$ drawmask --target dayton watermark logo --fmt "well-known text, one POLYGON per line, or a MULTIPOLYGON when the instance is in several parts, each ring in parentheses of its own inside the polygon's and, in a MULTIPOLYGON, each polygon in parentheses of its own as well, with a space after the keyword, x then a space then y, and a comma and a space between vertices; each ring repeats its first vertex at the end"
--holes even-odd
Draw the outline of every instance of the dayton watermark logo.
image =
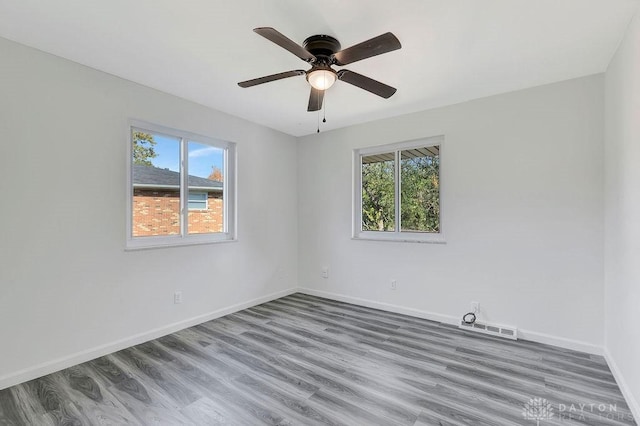
POLYGON ((525 404, 522 412, 523 416, 526 420, 532 420, 536 421, 537 426, 540 426, 540 421, 549 420, 554 416, 553 408, 552 404, 545 399, 541 398, 532 398, 525 404))
POLYGON ((570 403, 561 403, 553 404, 546 399, 542 398, 531 398, 523 407, 522 413, 525 420, 535 421, 538 426, 544 421, 548 421, 554 418, 559 422, 568 421, 583 421, 588 420, 593 421, 605 419, 609 420, 626 421, 633 421, 633 415, 629 412, 625 410, 619 412, 617 404, 613 403, 580 402, 570 403))

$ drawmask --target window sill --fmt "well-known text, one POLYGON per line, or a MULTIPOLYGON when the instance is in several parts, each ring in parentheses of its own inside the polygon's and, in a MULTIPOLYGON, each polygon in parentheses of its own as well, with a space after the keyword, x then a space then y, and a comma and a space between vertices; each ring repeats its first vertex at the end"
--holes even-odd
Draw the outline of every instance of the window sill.
POLYGON ((351 240, 374 241, 410 243, 433 244, 447 244, 443 234, 434 235, 412 234, 404 234, 389 233, 385 234, 371 233, 362 233, 352 236, 351 240))
POLYGON ((146 237, 149 238, 153 238, 153 241, 148 241, 137 239, 133 240, 129 239, 124 250, 127 251, 135 251, 142 250, 166 248, 187 246, 202 245, 238 242, 237 238, 196 238, 192 237, 188 238, 180 237, 158 237, 157 239, 153 237, 146 237))

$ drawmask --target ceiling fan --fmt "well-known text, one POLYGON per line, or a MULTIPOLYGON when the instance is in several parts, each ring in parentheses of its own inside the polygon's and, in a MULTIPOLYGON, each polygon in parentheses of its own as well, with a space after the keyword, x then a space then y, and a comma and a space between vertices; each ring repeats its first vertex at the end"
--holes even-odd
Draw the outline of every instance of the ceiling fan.
POLYGON ((290 77, 305 75, 308 82, 312 85, 308 106, 308 111, 317 111, 321 109, 325 90, 332 86, 338 79, 382 97, 389 98, 396 92, 395 88, 355 72, 343 69, 337 71, 333 69, 332 65, 341 66, 402 48, 400 42, 393 34, 389 32, 342 50, 339 41, 333 37, 326 35, 314 35, 307 38, 301 46, 273 28, 267 27, 259 27, 253 31, 311 64, 311 70, 293 70, 249 80, 238 83, 239 86, 245 88, 290 77))

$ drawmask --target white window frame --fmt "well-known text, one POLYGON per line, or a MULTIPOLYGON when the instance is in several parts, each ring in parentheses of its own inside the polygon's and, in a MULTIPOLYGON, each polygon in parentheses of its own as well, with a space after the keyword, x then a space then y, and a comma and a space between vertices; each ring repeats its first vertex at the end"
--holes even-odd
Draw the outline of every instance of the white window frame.
POLYGON ((126 162, 127 166, 126 237, 126 250, 192 245, 236 241, 237 203, 236 183, 237 175, 237 152, 236 143, 222 140, 155 124, 136 120, 130 120, 127 127, 127 137, 128 145, 126 162), (179 235, 133 237, 133 181, 132 177, 133 163, 133 130, 166 135, 180 139, 180 171, 181 175, 180 192, 180 202, 181 224, 179 235), (224 150, 224 172, 223 193, 224 199, 223 218, 224 222, 223 232, 200 234, 188 234, 188 146, 188 142, 195 142, 216 147, 224 150))
MULTIPOLYGON (((353 192, 352 209, 353 213, 352 232, 352 239, 361 240, 430 243, 442 244, 446 242, 443 231, 444 227, 443 200, 443 186, 442 181, 444 136, 442 135, 413 140, 371 147, 353 149, 353 192), (399 164, 398 151, 439 145, 440 168, 439 185, 439 192, 440 220, 439 233, 415 232, 401 232, 400 227, 396 226, 394 231, 363 231, 362 226, 362 157, 372 155, 396 152, 395 161, 399 164)), ((395 217, 400 220, 400 188, 399 184, 400 168, 395 166, 394 185, 396 189, 395 198, 395 217)))

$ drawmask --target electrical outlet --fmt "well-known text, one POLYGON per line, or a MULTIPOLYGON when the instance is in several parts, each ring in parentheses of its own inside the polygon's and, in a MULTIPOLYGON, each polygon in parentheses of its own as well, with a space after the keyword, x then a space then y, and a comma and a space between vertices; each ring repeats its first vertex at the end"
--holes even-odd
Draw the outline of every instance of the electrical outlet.
POLYGON ((181 304, 183 301, 182 292, 180 291, 176 291, 174 294, 174 304, 181 304))
POLYGON ((322 267, 321 274, 323 278, 328 278, 329 276, 329 268, 327 266, 323 266, 325 267, 322 267))
POLYGON ((391 285, 390 283, 391 290, 396 290, 397 288, 397 281, 395 280, 391 280, 391 285))
POLYGON ((472 301, 470 304, 471 308, 471 312, 476 313, 478 313, 480 309, 480 305, 479 302, 472 301))

